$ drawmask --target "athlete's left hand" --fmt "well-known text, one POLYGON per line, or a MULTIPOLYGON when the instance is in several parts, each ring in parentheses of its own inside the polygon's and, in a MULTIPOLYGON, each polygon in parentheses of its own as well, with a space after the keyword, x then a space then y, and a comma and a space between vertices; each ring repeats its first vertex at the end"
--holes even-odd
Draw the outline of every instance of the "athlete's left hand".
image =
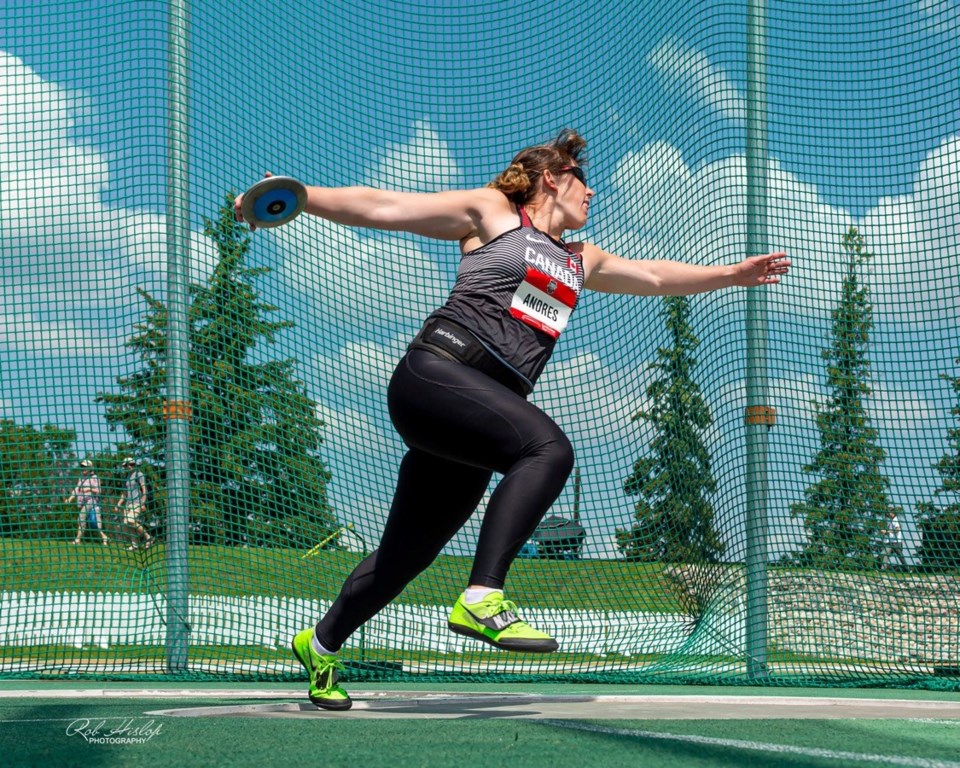
POLYGON ((785 252, 775 252, 764 255, 748 257, 738 265, 735 285, 749 287, 780 283, 780 277, 788 272, 791 262, 785 252))

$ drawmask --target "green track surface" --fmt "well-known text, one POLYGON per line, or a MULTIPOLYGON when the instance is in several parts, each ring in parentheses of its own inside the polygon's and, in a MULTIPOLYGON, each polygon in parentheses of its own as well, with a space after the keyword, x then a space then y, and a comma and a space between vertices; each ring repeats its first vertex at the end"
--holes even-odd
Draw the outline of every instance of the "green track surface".
MULTIPOLYGON (((949 768, 960 765, 960 721, 914 720, 576 720, 550 721, 465 717, 448 720, 352 720, 348 717, 296 719, 218 717, 200 719, 147 716, 143 713, 161 709, 257 703, 256 688, 247 685, 251 698, 226 701, 209 698, 70 699, 34 698, 0 700, 0 746, 6 766, 252 766, 312 763, 372 767, 456 765, 482 757, 484 764, 536 766, 705 766, 815 766, 896 765, 949 768), (144 744, 88 744, 79 734, 67 735, 67 727, 79 720, 151 728, 157 733, 144 744)), ((765 689, 650 686, 575 686, 558 684, 515 687, 499 685, 423 686, 423 690, 501 693, 659 694, 770 695, 765 689)), ((84 688, 79 683, 0 683, 0 691, 48 689, 53 692, 84 688)), ((960 696, 906 691, 879 691, 876 698, 960 700, 960 696)), ((836 698, 863 696, 863 691, 825 690, 820 694, 836 698)), ((290 688, 290 702, 302 699, 302 686, 270 686, 271 690, 290 688)), ((139 687, 135 684, 108 684, 110 690, 139 687)), ((156 684, 154 690, 182 688, 171 684, 156 684)), ((216 685, 217 689, 243 690, 245 686, 216 685)), ((803 696, 802 692, 787 690, 776 695, 803 696)))

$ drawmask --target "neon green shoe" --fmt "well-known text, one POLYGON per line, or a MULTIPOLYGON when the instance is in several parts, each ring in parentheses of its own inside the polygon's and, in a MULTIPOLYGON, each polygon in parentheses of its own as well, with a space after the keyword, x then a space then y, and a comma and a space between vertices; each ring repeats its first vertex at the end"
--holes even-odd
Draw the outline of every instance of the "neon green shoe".
POLYGON ((308 695, 311 702, 318 708, 332 710, 347 710, 351 708, 352 701, 347 693, 337 682, 339 673, 345 669, 342 663, 335 655, 320 655, 313 650, 311 642, 314 631, 312 627, 302 631, 295 636, 292 642, 292 649, 295 656, 308 673, 310 684, 308 695))
POLYGON ((493 592, 480 602, 469 604, 465 603, 462 594, 455 603, 448 620, 448 627, 455 633, 483 641, 501 649, 523 652, 548 653, 558 650, 558 644, 552 637, 533 628, 519 618, 516 613, 517 607, 513 602, 504 599, 502 592, 493 592))

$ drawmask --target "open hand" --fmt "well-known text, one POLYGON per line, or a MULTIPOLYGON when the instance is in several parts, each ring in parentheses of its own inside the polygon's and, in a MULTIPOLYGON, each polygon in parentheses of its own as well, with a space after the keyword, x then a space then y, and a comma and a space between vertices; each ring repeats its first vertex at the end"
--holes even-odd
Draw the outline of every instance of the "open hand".
POLYGON ((749 257, 739 264, 735 285, 749 287, 779 283, 781 276, 787 273, 791 265, 790 260, 785 252, 774 252, 769 254, 749 257))

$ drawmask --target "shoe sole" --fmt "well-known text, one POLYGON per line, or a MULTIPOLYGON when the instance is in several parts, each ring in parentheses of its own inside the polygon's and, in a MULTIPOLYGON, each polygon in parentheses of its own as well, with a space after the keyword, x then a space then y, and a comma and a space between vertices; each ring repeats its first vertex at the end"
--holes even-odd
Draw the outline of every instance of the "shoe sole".
MULTIPOLYGON (((348 699, 344 701, 332 701, 313 697, 308 690, 308 698, 316 707, 327 710, 337 710, 341 711, 350 709, 352 706, 352 700, 348 699)), ((291 648, 298 661, 307 672, 309 677, 309 666, 301 656, 295 644, 291 641, 291 648)))
POLYGON ((454 633, 487 643, 499 649, 527 653, 551 653, 557 651, 559 647, 558 643, 553 639, 545 640, 537 640, 533 639, 527 640, 519 638, 502 641, 495 641, 482 633, 465 626, 448 622, 448 628, 454 633))

